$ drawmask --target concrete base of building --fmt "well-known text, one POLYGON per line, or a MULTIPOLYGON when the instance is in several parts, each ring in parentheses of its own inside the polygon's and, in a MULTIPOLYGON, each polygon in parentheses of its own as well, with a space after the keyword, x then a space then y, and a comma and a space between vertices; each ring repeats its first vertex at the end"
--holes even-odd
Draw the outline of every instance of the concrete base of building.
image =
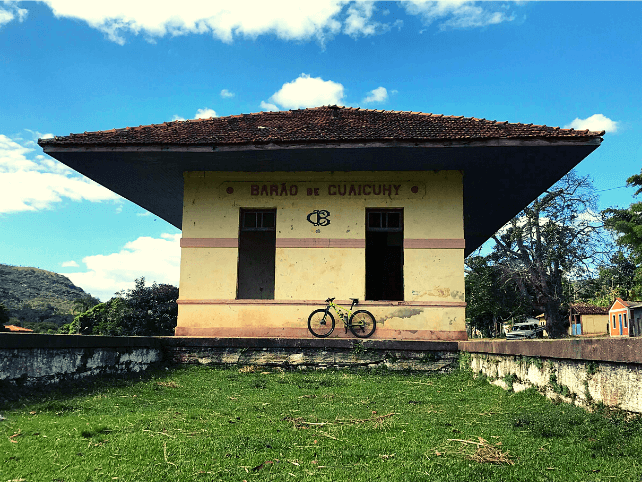
MULTIPOLYGON (((295 339, 315 339, 306 328, 250 327, 236 328, 222 327, 218 328, 208 327, 176 327, 175 336, 186 337, 238 338, 253 338, 268 339, 272 338, 295 339)), ((466 331, 409 330, 378 329, 369 339, 384 340, 441 341, 464 341, 468 339, 466 331)), ((332 334, 324 339, 348 339, 359 340, 349 330, 346 334, 344 327, 337 326, 332 334)))

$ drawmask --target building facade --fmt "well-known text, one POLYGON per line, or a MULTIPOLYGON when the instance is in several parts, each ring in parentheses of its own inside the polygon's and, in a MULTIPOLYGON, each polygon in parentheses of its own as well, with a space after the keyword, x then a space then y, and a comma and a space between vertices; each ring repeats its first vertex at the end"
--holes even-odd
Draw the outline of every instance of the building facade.
MULTIPOLYGON (((185 172, 179 318, 176 335, 208 335, 214 328, 218 336, 244 336, 307 337, 307 316, 329 296, 349 305, 349 298, 360 298, 360 305, 374 314, 378 323, 375 338, 465 340, 464 251, 462 173, 458 171, 429 172, 289 173, 185 172)), ((332 336, 347 336, 343 329, 337 329, 332 336)))
MULTIPOLYGON (((354 297, 377 318, 375 337, 408 340, 465 340, 464 259, 544 190, 548 188, 600 145, 603 133, 544 126, 410 112, 379 111, 331 106, 314 108, 184 121, 78 134, 38 140, 45 152, 182 230, 179 312, 176 335, 218 337, 312 337, 307 328, 307 316, 330 296, 345 305, 354 297)), ((349 336, 340 328, 332 336, 349 336)))
POLYGON ((620 298, 616 298, 609 310, 609 327, 611 336, 616 337, 640 336, 642 333, 642 301, 625 301, 620 298))
POLYGON ((608 310, 609 309, 593 305, 582 303, 571 304, 569 308, 569 323, 570 321, 569 332, 570 335, 603 335, 609 333, 608 326, 609 321, 608 310))

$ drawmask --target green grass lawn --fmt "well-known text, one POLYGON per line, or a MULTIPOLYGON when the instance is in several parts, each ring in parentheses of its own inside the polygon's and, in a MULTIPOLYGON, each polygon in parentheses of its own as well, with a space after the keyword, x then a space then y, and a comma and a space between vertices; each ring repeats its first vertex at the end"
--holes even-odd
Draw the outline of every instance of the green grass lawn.
POLYGON ((421 481, 640 481, 642 474, 642 421, 615 413, 590 413, 573 406, 552 403, 534 391, 509 393, 463 371, 445 375, 431 375, 369 371, 309 371, 283 372, 272 370, 222 369, 195 366, 157 372, 138 382, 100 381, 70 393, 56 393, 3 406, 0 411, 7 419, 0 422, 0 481, 157 481, 210 480, 421 481))

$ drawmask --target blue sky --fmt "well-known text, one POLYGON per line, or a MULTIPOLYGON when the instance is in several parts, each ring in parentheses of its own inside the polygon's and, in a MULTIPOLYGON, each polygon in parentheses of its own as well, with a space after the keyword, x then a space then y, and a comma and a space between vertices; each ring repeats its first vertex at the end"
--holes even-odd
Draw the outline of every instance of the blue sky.
POLYGON ((320 0, 313 2, 98 2, 53 0, 46 2, 0 2, 0 263, 37 267, 65 274, 82 288, 105 301, 116 291, 132 287, 135 277, 178 285, 180 231, 126 200, 85 179, 42 153, 36 138, 185 119, 336 104, 375 109, 415 111, 606 131, 602 146, 578 166, 579 174, 590 174, 600 195, 600 208, 630 205, 633 189, 623 188, 626 178, 642 168, 642 2, 343 2, 320 0))

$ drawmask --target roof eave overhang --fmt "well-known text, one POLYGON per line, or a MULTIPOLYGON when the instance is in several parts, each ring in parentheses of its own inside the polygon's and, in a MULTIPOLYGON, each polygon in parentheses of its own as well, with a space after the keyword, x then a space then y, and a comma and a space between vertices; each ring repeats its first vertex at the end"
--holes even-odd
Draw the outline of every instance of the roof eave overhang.
POLYGON ((414 171, 459 170, 464 173, 464 229, 467 255, 477 248, 502 226, 600 145, 601 136, 540 138, 425 140, 404 141, 383 139, 375 141, 280 143, 260 143, 228 145, 164 145, 160 144, 138 145, 59 145, 43 142, 44 151, 70 167, 144 208, 180 229, 182 225, 183 171, 299 172, 312 171, 414 171), (386 155, 379 155, 383 148, 386 155))
POLYGON ((360 149, 365 147, 386 148, 398 147, 429 148, 460 147, 540 146, 563 145, 590 145, 599 146, 602 141, 602 137, 549 137, 547 138, 506 138, 480 139, 470 138, 434 140, 427 140, 423 139, 402 141, 393 139, 315 142, 261 142, 230 144, 131 144, 126 145, 110 144, 56 144, 43 143, 43 149, 46 153, 63 152, 174 152, 230 152, 276 150, 309 149, 350 148, 360 149))

